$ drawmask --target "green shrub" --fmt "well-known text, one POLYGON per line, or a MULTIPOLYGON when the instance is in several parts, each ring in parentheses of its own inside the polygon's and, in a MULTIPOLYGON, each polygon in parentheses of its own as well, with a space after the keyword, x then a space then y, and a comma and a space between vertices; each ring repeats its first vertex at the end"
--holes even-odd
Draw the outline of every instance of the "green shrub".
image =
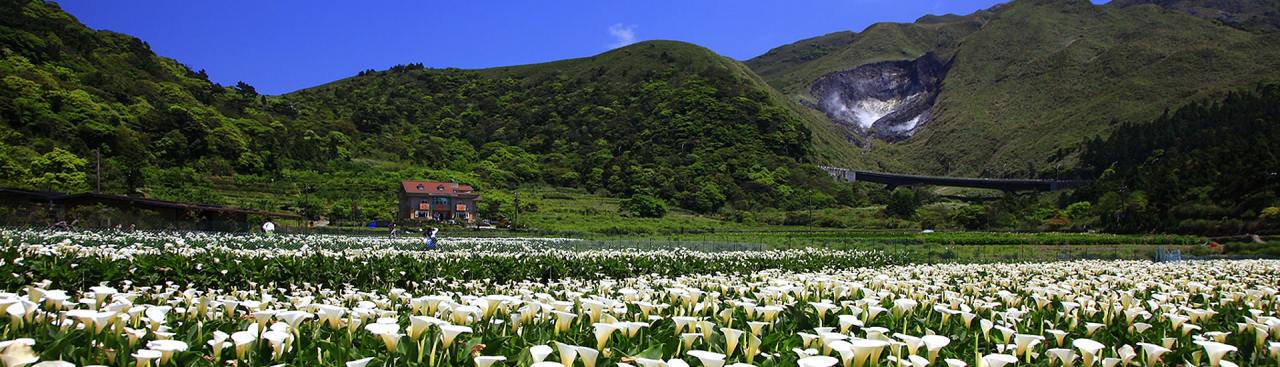
POLYGON ((898 187, 891 192, 885 210, 885 214, 889 216, 901 218, 911 218, 914 214, 917 208, 921 207, 921 203, 917 197, 915 191, 905 187, 898 187))
POLYGON ((987 222, 987 215, 985 207, 978 205, 967 205, 959 208, 951 213, 951 218, 954 222, 963 227, 970 230, 980 229, 986 226, 987 222))
POLYGON ((660 218, 666 215, 668 209, 665 202, 660 199, 650 195, 642 194, 636 194, 621 202, 621 209, 628 214, 640 217, 649 218, 660 218))
POLYGON ((1273 206, 1265 208, 1260 212, 1259 218, 1265 221, 1280 221, 1280 207, 1273 206))

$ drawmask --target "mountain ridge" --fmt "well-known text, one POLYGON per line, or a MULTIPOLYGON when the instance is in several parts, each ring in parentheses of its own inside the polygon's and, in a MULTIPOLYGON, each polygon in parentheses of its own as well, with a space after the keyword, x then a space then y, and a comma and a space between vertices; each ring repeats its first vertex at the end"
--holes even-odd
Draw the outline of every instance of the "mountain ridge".
MULTIPOLYGON (((501 142, 537 155, 560 154, 565 158, 542 164, 551 173, 541 178, 556 185, 604 187, 613 192, 633 193, 633 183, 607 185, 611 178, 641 174, 648 177, 642 186, 656 189, 669 199, 708 183, 698 181, 712 176, 719 187, 740 187, 749 174, 736 173, 745 169, 770 170, 782 162, 806 163, 845 160, 851 153, 822 146, 848 146, 813 113, 781 96, 741 63, 719 55, 703 47, 678 41, 645 41, 589 57, 527 65, 468 70, 413 67, 374 72, 281 96, 291 105, 302 106, 296 118, 306 121, 348 121, 354 124, 339 128, 347 136, 392 134, 413 141, 430 136, 464 140, 475 146, 501 142), (651 100, 650 93, 674 87, 700 90, 739 112, 704 115, 689 97, 651 100), (721 146, 720 142, 740 139, 722 128, 742 129, 744 125, 769 131, 758 144, 721 146), (583 158, 602 154, 592 139, 607 140, 609 160, 583 158), (756 158, 746 161, 727 159, 704 160, 709 156, 726 158, 738 154, 756 154, 756 158), (448 95, 450 89, 462 88, 455 97, 448 95), (723 150, 732 146, 756 148, 723 150), (369 112, 384 108, 395 112, 369 112)), ((411 157, 439 155, 410 149, 397 153, 411 157)), ((740 188, 729 191, 730 197, 744 195, 740 188)), ((739 138, 756 139, 749 129, 739 138)))
POLYGON ((897 172, 994 177, 1051 175, 1076 165, 1078 151, 1087 138, 1108 133, 1111 120, 1146 121, 1164 109, 1279 78, 1280 39, 1275 33, 1247 30, 1161 6, 1122 4, 1094 5, 1086 1, 1019 0, 963 16, 923 17, 916 23, 876 24, 857 34, 850 43, 803 62, 778 67, 779 61, 765 54, 745 61, 790 98, 816 105, 808 87, 822 77, 883 61, 907 61, 931 52, 951 61, 930 117, 910 138, 889 143, 852 129, 848 131, 849 139, 865 147, 864 159, 849 165, 884 166, 897 172))

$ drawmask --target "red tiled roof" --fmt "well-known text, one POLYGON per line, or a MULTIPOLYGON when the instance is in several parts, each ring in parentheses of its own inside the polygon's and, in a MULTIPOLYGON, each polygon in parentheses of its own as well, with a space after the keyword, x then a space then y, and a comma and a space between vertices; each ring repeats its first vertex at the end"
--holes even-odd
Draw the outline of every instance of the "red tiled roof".
POLYGON ((460 184, 453 182, 421 181, 413 180, 402 180, 402 189, 405 193, 412 194, 424 194, 436 196, 466 197, 477 196, 472 186, 460 184))

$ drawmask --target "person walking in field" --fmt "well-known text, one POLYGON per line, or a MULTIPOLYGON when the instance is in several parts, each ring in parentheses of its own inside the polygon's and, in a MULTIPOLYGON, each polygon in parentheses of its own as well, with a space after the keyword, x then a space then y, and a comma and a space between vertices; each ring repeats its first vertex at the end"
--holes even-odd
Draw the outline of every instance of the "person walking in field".
POLYGON ((425 247, 426 250, 432 250, 437 249, 438 245, 436 235, 438 231, 438 228, 433 227, 429 230, 425 230, 423 231, 425 247))
POLYGON ((269 235, 273 234, 275 227, 274 223, 269 219, 267 221, 263 223, 261 227, 264 233, 264 234, 269 235))

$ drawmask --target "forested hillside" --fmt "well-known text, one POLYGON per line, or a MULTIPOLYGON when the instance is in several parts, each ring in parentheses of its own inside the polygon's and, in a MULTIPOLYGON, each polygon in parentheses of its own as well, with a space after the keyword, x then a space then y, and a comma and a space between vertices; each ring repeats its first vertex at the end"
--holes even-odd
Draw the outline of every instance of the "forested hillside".
POLYGON ((801 115, 740 64, 696 45, 652 40, 591 57, 536 65, 479 70, 427 69, 412 64, 385 71, 368 71, 359 76, 283 96, 283 101, 297 108, 288 117, 308 126, 327 127, 346 137, 357 137, 347 149, 375 159, 408 161, 423 165, 475 172, 492 185, 508 186, 534 182, 620 194, 651 193, 698 211, 714 211, 730 201, 741 207, 772 207, 810 195, 788 184, 804 177, 821 177, 821 173, 795 166, 813 156, 812 132, 801 115))
POLYGON ((55 4, 38 1, 4 1, 0 3, 0 147, 3 170, 0 179, 3 185, 72 192, 89 189, 89 181, 85 175, 92 167, 95 148, 103 154, 104 187, 115 193, 141 193, 147 191, 147 177, 159 174, 151 168, 180 167, 213 175, 273 172, 289 164, 284 153, 292 140, 285 124, 268 111, 279 107, 274 100, 258 95, 247 83, 228 88, 210 82, 203 71, 194 71, 173 60, 156 56, 145 42, 131 36, 87 29, 55 4))
POLYGON ((403 178, 455 179, 490 190, 496 203, 503 200, 497 189, 528 185, 552 185, 626 196, 644 192, 696 211, 711 212, 730 204, 738 209, 832 204, 833 185, 809 163, 842 152, 815 148, 814 140, 842 143, 816 116, 781 97, 744 66, 698 46, 675 42, 646 42, 592 57, 545 64, 484 70, 426 69, 420 64, 400 65, 283 96, 259 96, 249 84, 223 87, 176 61, 154 55, 144 41, 126 35, 88 29, 51 2, 7 0, 0 3, 0 168, 0 186, 76 192, 91 189, 95 150, 102 152, 104 191, 170 199, 233 204, 277 210, 309 210, 391 204, 395 180, 403 178), (333 202, 305 203, 285 198, 315 190, 333 202))
POLYGON ((1150 122, 1126 122, 1106 139, 1095 139, 1087 145, 1082 159, 1089 173, 1100 177, 1098 182, 1076 195, 1093 201, 1102 224, 1114 230, 1138 232, 1154 231, 1181 231, 1197 233, 1232 233, 1251 232, 1280 226, 1280 129, 1280 85, 1265 85, 1252 90, 1230 93, 1225 99, 1198 102, 1165 114, 1150 122))

